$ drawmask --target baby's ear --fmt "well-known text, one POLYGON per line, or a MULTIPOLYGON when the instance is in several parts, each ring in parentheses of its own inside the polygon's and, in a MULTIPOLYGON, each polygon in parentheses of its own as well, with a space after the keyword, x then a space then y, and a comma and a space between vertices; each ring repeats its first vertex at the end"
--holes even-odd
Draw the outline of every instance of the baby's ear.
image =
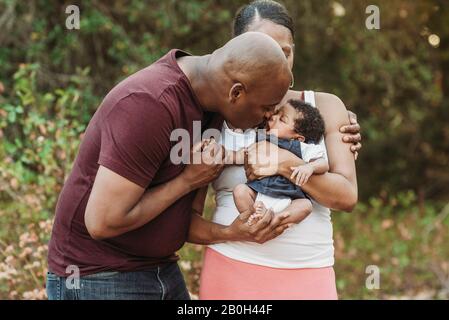
POLYGON ((295 139, 300 140, 298 141, 303 142, 305 141, 305 137, 303 135, 297 134, 295 135, 295 139))

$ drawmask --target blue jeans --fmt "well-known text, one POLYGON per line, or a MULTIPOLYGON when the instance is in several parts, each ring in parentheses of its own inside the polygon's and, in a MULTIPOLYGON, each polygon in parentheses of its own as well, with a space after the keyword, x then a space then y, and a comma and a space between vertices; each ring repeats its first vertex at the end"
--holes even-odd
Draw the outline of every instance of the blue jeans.
POLYGON ((50 272, 47 273, 46 289, 49 300, 190 300, 184 279, 177 263, 170 263, 170 264, 154 268, 153 270, 132 272, 103 272, 80 277, 79 282, 69 280, 68 286, 66 282, 67 277, 61 277, 50 272))

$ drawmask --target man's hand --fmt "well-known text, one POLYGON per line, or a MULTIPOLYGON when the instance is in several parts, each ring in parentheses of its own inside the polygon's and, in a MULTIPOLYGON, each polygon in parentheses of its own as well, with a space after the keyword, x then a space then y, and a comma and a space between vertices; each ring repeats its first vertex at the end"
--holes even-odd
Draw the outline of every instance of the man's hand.
POLYGON ((194 190, 207 185, 208 184, 219 176, 224 168, 226 153, 223 146, 216 143, 214 139, 208 139, 197 143, 193 146, 192 151, 190 164, 188 164, 182 173, 182 179, 194 190))
POLYGON ((358 157, 358 152, 362 147, 361 140, 362 140, 360 132, 361 128, 357 120, 357 116, 354 112, 348 111, 348 116, 350 121, 350 125, 342 126, 339 131, 346 134, 342 138, 345 143, 349 143, 353 144, 350 149, 354 153, 354 157, 356 161, 358 157))
POLYGON ((232 224, 226 228, 227 236, 228 240, 233 241, 247 241, 262 244, 270 240, 275 238, 284 232, 288 228, 290 227, 290 224, 283 224, 283 221, 289 217, 289 213, 274 215, 273 211, 270 208, 257 223, 250 225, 246 222, 250 215, 249 214, 245 216, 242 214, 236 218, 232 224))
POLYGON ((309 179, 313 174, 314 173, 314 169, 312 165, 308 164, 304 164, 297 167, 292 167, 293 172, 290 178, 291 180, 295 179, 295 184, 300 187, 307 183, 309 179))

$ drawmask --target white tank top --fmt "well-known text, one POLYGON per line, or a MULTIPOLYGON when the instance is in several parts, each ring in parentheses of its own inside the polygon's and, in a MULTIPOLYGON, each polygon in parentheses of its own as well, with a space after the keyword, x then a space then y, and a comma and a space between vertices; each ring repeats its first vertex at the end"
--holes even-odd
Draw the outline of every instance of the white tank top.
MULTIPOLYGON (((317 268, 333 266, 334 262, 333 232, 330 213, 329 209, 312 200, 313 210, 311 214, 300 223, 295 225, 288 229, 281 235, 263 244, 259 244, 251 242, 242 242, 232 241, 208 246, 229 258, 249 263, 276 268, 317 268)), ((234 202, 232 193, 234 186, 247 182, 243 166, 228 166, 212 184, 216 194, 216 208, 213 218, 213 222, 224 225, 230 225, 239 214, 234 202)), ((250 145, 255 142, 256 134, 255 130, 248 130, 244 133, 232 132, 224 122, 219 143, 224 145, 226 149, 237 150, 250 145)), ((315 96, 313 91, 304 91, 304 100, 315 107, 315 96)), ((325 148, 324 139, 319 143, 325 148)))

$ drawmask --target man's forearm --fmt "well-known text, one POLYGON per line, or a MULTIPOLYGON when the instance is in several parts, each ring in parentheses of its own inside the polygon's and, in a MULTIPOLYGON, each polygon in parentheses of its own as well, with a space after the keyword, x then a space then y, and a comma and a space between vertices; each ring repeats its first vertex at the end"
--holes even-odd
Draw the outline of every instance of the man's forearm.
POLYGON ((134 207, 129 210, 126 214, 119 216, 110 215, 108 220, 105 222, 111 237, 125 233, 138 228, 149 222, 155 218, 181 197, 192 191, 192 186, 187 183, 182 179, 182 175, 180 175, 175 178, 167 182, 146 191, 134 207))
POLYGON ((227 227, 207 220, 197 213, 192 213, 192 218, 189 231, 188 242, 192 243, 205 245, 221 243, 227 241, 232 241, 231 236, 227 227))

